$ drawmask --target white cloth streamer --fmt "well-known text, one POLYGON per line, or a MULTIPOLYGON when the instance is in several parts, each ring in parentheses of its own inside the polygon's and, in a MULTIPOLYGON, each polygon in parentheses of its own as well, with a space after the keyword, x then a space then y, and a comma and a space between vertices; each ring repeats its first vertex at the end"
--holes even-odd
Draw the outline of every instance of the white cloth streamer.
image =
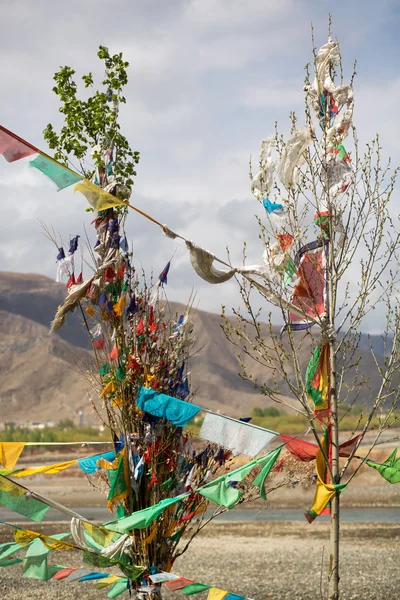
POLYGON ((199 434, 201 438, 217 444, 226 449, 230 450, 235 454, 244 454, 248 456, 253 457, 259 454, 267 444, 271 442, 278 434, 274 432, 240 421, 211 412, 207 412, 199 434))

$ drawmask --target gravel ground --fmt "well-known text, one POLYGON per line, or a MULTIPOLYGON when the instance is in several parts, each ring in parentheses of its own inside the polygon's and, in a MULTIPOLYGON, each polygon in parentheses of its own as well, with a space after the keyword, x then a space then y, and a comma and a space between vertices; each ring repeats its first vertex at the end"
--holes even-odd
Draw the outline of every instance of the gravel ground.
MULTIPOLYGON (((327 524, 323 523, 263 522, 257 523, 213 524, 195 539, 188 552, 176 562, 174 569, 175 573, 258 600, 313 600, 321 598, 320 589, 325 590, 326 582, 325 574, 321 578, 321 565, 323 559, 325 573, 329 556, 327 524)), ((392 524, 349 524, 342 525, 341 566, 341 600, 398 600, 400 596, 400 571, 398 567, 400 556, 400 526, 392 524)), ((20 565, 0 569, 0 600, 61 600, 106 598, 106 591, 97 591, 92 583, 43 582, 21 578, 20 565)), ((74 552, 61 552, 52 554, 60 565, 81 566, 80 556, 74 552)), ((0 540, 5 541, 11 538, 9 529, 3 528, 0 532, 0 540)), ((165 598, 178 600, 185 597, 180 591, 172 595, 166 592, 165 598)), ((67 529, 58 523, 55 530, 60 531, 67 529)), ((46 525, 46 533, 55 533, 46 525)), ((206 593, 195 597, 204 600, 206 593)))

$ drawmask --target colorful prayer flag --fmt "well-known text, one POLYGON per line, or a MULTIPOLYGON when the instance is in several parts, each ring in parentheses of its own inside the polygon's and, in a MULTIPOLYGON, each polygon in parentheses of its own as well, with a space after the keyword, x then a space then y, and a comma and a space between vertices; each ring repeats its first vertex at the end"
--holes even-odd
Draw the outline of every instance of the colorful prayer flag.
POLYGON ((76 183, 82 180, 83 177, 64 166, 51 159, 51 158, 39 153, 39 155, 29 162, 30 167, 36 168, 52 180, 56 185, 59 191, 76 183))
POLYGON ((270 214, 274 212, 281 213, 283 213, 284 209, 283 205, 271 202, 268 198, 264 198, 262 202, 264 207, 266 211, 270 214))
POLYGON ((299 265, 297 273, 297 278, 292 300, 292 304, 304 314, 303 316, 297 313, 289 312, 289 319, 291 323, 291 328, 295 330, 306 329, 313 325, 315 321, 321 319, 326 316, 327 306, 326 279, 326 262, 328 247, 324 241, 316 241, 302 247, 297 256, 297 264, 299 265))
POLYGON ((38 500, 26 496, 28 490, 16 483, 0 475, 0 504, 18 513, 38 522, 42 521, 49 508, 50 507, 38 500))
POLYGON ((316 347, 306 369, 305 382, 306 390, 310 400, 313 404, 315 414, 320 417, 324 417, 328 415, 329 410, 330 388, 330 383, 329 352, 330 354, 329 344, 316 347))
POLYGON ((141 387, 136 400, 137 405, 139 409, 154 416, 165 418, 178 427, 185 427, 190 421, 201 409, 201 407, 158 392, 149 388, 141 387))
POLYGON ((38 149, 24 141, 20 138, 0 125, 0 152, 8 162, 13 162, 32 155, 38 153, 38 149))
POLYGON ((49 474, 55 474, 60 472, 64 470, 77 463, 76 459, 71 461, 69 461, 41 467, 28 468, 22 469, 17 472, 13 474, 13 477, 19 478, 34 475, 38 473, 49 474))
POLYGON ((19 458, 25 446, 25 442, 0 442, 0 462, 4 467, 5 469, 9 470, 13 469, 19 458))
POLYGON ((83 180, 83 181, 75 185, 74 192, 81 192, 86 198, 88 202, 95 210, 100 211, 117 206, 126 205, 127 203, 114 196, 87 180, 83 180))
POLYGON ((381 475, 385 479, 391 484, 400 483, 400 457, 396 459, 398 448, 396 448, 386 460, 381 464, 375 462, 369 459, 366 460, 366 464, 371 467, 377 470, 381 475))
MULTIPOLYGON (((312 506, 310 510, 304 515, 310 524, 317 516, 321 514, 336 493, 338 493, 346 487, 346 484, 329 484, 325 483, 326 479, 326 471, 327 469, 324 455, 320 449, 318 449, 316 457, 316 472, 317 476, 316 489, 312 506)), ((328 436, 326 432, 322 437, 321 444, 325 452, 325 455, 328 456, 328 436)))

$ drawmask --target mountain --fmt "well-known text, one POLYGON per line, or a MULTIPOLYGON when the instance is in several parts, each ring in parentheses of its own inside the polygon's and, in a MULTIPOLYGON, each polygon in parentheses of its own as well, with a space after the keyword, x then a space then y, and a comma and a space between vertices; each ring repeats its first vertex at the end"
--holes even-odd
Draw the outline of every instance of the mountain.
MULTIPOLYGON (((92 394, 84 374, 85 365, 91 361, 90 343, 82 324, 82 317, 78 311, 68 315, 66 325, 56 334, 49 334, 49 326, 58 305, 66 295, 65 285, 56 283, 41 275, 0 272, 0 422, 11 421, 21 423, 71 418, 77 421, 78 410, 83 410, 85 423, 96 423, 88 397, 88 392, 92 394)), ((237 359, 238 348, 228 342, 221 327, 221 317, 216 314, 194 309, 192 315, 197 350, 191 362, 191 375, 192 389, 196 389, 196 402, 213 410, 217 410, 236 417, 250 415, 254 407, 271 405, 271 401, 256 390, 253 385, 239 377, 240 366, 237 359)), ((246 357, 244 363, 259 381, 273 386, 273 375, 263 366, 246 357)), ((375 372, 373 358, 362 348, 359 352, 365 373, 375 372)), ((305 340, 301 364, 304 369, 310 355, 310 341, 305 340)), ((172 302, 170 308, 173 314, 184 313, 185 306, 172 302)), ((261 327, 261 338, 268 345, 270 337, 267 324, 261 327)), ((370 384, 373 395, 377 391, 380 379, 372 377, 370 384)))

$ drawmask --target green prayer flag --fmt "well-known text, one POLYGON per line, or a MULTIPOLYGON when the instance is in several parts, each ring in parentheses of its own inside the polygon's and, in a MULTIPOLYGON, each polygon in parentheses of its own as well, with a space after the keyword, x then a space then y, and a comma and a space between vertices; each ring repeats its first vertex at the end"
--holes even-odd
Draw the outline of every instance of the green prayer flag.
POLYGON ((125 371, 123 367, 119 366, 116 372, 116 378, 120 381, 122 381, 124 379, 125 375, 125 371))
POLYGON ((103 376, 107 375, 109 372, 109 364, 107 361, 99 370, 99 374, 103 376))
MULTIPOLYGON (((23 577, 37 579, 46 581, 52 578, 63 567, 58 565, 48 565, 47 560, 48 554, 52 551, 45 546, 39 538, 31 543, 25 556, 23 563, 23 577)), ((51 537, 60 540, 71 535, 67 531, 66 533, 56 534, 51 537)))
POLYGON ((174 542, 175 542, 179 541, 183 534, 185 528, 184 527, 182 528, 174 533, 174 534, 168 537, 168 539, 174 542))
POLYGON ((0 567, 6 567, 14 565, 20 563, 22 563, 22 559, 14 557, 10 557, 12 558, 4 559, 0 559, 0 567))
POLYGON ((166 498, 155 505, 142 510, 133 512, 131 515, 118 520, 106 523, 104 526, 111 530, 124 533, 132 529, 142 529, 147 527, 162 514, 162 513, 169 505, 173 504, 190 495, 188 492, 172 498, 166 498))
POLYGON ((36 168, 52 180, 56 185, 59 191, 76 183, 77 183, 83 179, 81 176, 41 154, 39 154, 36 158, 30 161, 30 167, 36 168))
POLYGON ((182 589, 182 592, 186 595, 191 595, 199 593, 211 589, 212 586, 200 583, 193 583, 186 586, 182 589))
POLYGON ((279 446, 267 456, 265 461, 263 465, 259 463, 262 468, 260 472, 254 480, 253 485, 260 488, 260 495, 263 500, 266 500, 266 494, 264 484, 266 479, 274 465, 280 454, 282 447, 283 446, 279 446))
POLYGON ((110 598, 116 598, 123 593, 128 589, 128 579, 124 578, 116 582, 111 589, 106 595, 110 598))
POLYGON ((322 350, 321 346, 317 346, 314 350, 311 358, 308 363, 306 370, 305 379, 305 385, 307 394, 312 398, 314 405, 319 405, 322 401, 322 395, 320 390, 316 389, 312 386, 312 382, 316 374, 319 364, 322 350))
POLYGON ((284 269, 283 278, 283 283, 284 287, 285 287, 291 283, 292 283, 294 275, 296 274, 297 270, 297 268, 292 258, 290 256, 289 259, 284 269))
POLYGON ((127 483, 125 479, 124 459, 124 455, 121 454, 118 466, 116 469, 107 469, 110 488, 108 498, 109 503, 117 500, 122 498, 128 492, 127 483))
POLYGON ((23 548, 19 543, 13 542, 9 542, 1 544, 0 545, 0 560, 5 559, 14 554, 23 548))
POLYGON ((27 489, 1 475, 0 478, 0 504, 19 514, 25 516, 34 521, 38 522, 42 521, 49 508, 50 507, 38 500, 26 496, 27 489))
POLYGON ((242 492, 231 486, 225 475, 223 479, 219 478, 203 487, 197 491, 204 497, 214 502, 220 506, 224 506, 228 508, 233 508, 242 495, 242 492))
POLYGON ((396 448, 386 460, 381 464, 371 460, 367 459, 366 462, 367 465, 375 469, 380 473, 382 477, 390 483, 394 484, 400 482, 400 457, 396 459, 398 448, 396 448))

